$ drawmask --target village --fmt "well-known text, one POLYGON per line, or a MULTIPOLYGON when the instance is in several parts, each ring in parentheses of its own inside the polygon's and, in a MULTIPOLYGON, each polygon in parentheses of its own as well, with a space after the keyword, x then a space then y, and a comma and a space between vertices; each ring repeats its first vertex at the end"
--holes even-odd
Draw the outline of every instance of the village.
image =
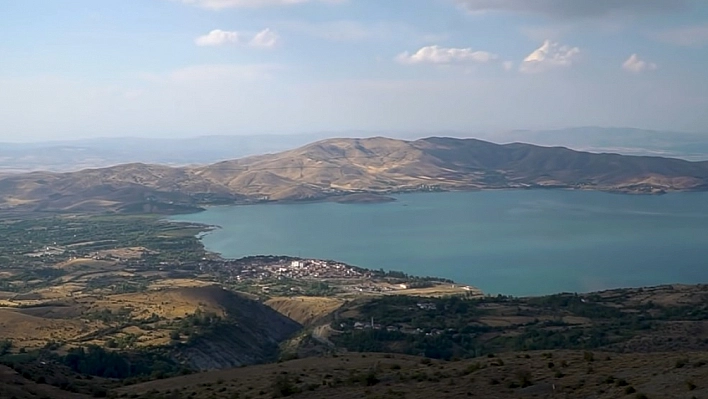
MULTIPOLYGON (((26 257, 34 259, 42 264, 71 264, 88 261, 106 262, 113 265, 110 270, 120 270, 153 279, 159 273, 171 278, 188 278, 197 277, 228 285, 237 290, 266 295, 325 295, 343 294, 347 296, 394 294, 420 290, 434 290, 433 295, 468 294, 477 293, 477 289, 441 279, 423 278, 407 275, 401 272, 365 269, 332 260, 328 260, 269 255, 250 256, 238 259, 226 259, 216 254, 207 252, 196 258, 187 256, 166 258, 161 251, 150 250, 144 247, 132 247, 116 248, 113 241, 105 241, 63 245, 51 243, 24 253, 26 257)), ((92 287, 111 286, 113 280, 106 275, 98 273, 101 278, 92 280, 92 287)), ((72 279, 84 272, 89 280, 95 271, 89 268, 82 272, 76 270, 72 279)))
POLYGON ((371 273, 339 262, 313 259, 297 259, 288 257, 270 256, 256 256, 233 260, 207 260, 200 263, 199 268, 200 272, 207 272, 216 273, 236 281, 283 279, 312 280, 332 279, 336 280, 347 279, 359 279, 371 277, 371 273))

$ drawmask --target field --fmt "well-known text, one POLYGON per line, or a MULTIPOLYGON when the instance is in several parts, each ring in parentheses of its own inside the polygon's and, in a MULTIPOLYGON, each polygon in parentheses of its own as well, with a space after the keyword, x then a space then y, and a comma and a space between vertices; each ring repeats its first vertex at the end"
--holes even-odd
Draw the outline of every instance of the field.
POLYGON ((328 316, 344 304, 344 300, 336 298, 320 297, 276 297, 265 301, 265 304, 271 307, 280 313, 292 319, 305 326, 312 325, 328 316))

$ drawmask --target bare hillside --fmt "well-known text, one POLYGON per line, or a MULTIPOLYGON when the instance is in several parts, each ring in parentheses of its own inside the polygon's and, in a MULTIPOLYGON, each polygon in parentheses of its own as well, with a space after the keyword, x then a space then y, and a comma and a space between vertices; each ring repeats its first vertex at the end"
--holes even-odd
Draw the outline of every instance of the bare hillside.
POLYGON ((691 162, 677 159, 586 153, 559 147, 543 147, 517 143, 501 145, 473 139, 431 138, 414 141, 405 141, 379 137, 364 139, 330 139, 314 143, 294 150, 221 162, 203 167, 183 168, 141 164, 133 164, 61 174, 37 172, 27 174, 0 176, 0 207, 42 210, 109 210, 131 212, 162 212, 169 213, 191 211, 200 205, 322 199, 356 193, 391 193, 395 192, 508 188, 556 187, 638 193, 657 193, 669 191, 704 190, 708 188, 708 162, 691 162))

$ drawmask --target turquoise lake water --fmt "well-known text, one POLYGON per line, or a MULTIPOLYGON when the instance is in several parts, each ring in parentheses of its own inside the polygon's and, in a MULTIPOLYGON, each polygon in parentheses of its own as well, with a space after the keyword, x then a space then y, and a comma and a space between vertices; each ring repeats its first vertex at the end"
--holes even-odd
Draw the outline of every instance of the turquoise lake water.
POLYGON ((708 283, 708 193, 676 193, 659 196, 642 196, 559 190, 492 191, 410 194, 398 196, 395 202, 375 204, 308 203, 218 207, 196 214, 176 216, 170 219, 216 225, 222 227, 205 235, 203 241, 207 249, 231 258, 262 254, 285 255, 339 260, 354 265, 374 269, 400 270, 409 274, 444 277, 475 286, 490 294, 531 295, 564 292, 584 292, 620 287, 630 287, 676 283, 708 283))

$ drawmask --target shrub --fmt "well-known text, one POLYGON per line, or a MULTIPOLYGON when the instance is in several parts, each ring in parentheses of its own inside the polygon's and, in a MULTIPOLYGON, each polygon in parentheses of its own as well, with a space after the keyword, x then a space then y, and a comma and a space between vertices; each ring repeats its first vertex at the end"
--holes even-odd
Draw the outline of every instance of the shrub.
POLYGON ((468 365, 462 372, 461 374, 463 375, 467 375, 472 374, 479 370, 483 368, 481 364, 477 361, 476 363, 468 365))
POLYGON ((287 375, 278 375, 275 380, 273 387, 274 393, 274 397, 286 397, 300 392, 300 390, 287 375))
POLYGON ((691 391, 695 390, 697 387, 692 381, 688 380, 686 383, 688 390, 691 391))
POLYGON ((617 387, 628 386, 628 382, 624 379, 618 379, 615 383, 615 384, 617 387))
POLYGON ((530 371, 524 369, 516 371, 516 376, 519 384, 521 388, 525 388, 529 386, 533 385, 532 376, 530 372, 530 371))
POLYGON ((636 392, 636 389, 632 386, 627 386, 624 391, 626 395, 627 394, 628 395, 636 392))
POLYGON ((594 360, 594 355, 593 353, 589 351, 585 351, 583 354, 583 357, 586 362, 593 362, 594 360))

